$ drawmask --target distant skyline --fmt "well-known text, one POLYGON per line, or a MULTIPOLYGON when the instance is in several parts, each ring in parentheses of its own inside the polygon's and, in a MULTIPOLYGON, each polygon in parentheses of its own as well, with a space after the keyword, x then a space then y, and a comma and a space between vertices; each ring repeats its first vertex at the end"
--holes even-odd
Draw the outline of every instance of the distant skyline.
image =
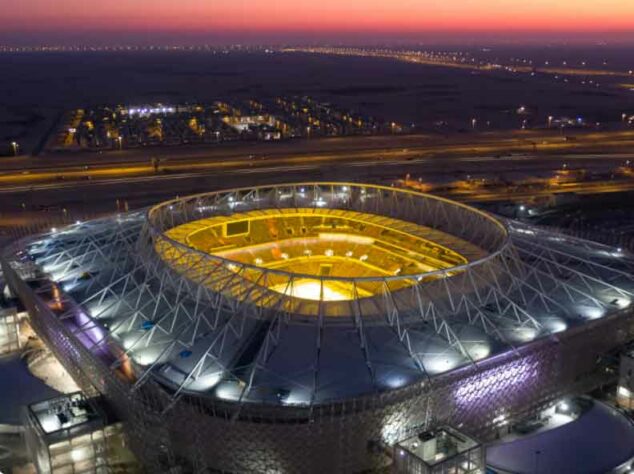
POLYGON ((634 41, 634 1, 630 0, 396 0, 236 0, 229 1, 209 0, 138 0, 89 2, 85 0, 0 0, 0 20, 3 26, 0 36, 1 44, 118 44, 125 43, 148 44, 154 43, 170 44, 286 42, 315 42, 336 41, 356 43, 369 43, 385 41, 518 41, 529 42, 552 41, 634 41))

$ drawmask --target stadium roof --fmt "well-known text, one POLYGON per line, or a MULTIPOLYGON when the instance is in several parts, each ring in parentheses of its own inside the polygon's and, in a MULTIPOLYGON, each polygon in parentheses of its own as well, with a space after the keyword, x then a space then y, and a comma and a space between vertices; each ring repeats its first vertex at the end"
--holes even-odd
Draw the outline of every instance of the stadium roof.
POLYGON ((305 406, 403 387, 487 358, 619 311, 629 306, 634 295, 631 257, 619 250, 494 217, 464 205, 436 197, 393 188, 349 183, 302 183, 216 192, 171 201, 142 212, 134 212, 79 224, 19 243, 13 250, 11 263, 88 348, 139 386, 153 378, 175 397, 188 393, 232 401, 305 406), (446 236, 445 245, 462 242, 462 248, 480 248, 478 256, 456 266, 415 273, 351 277, 304 274, 204 252, 170 235, 171 229, 204 219, 257 211, 301 208, 350 212, 398 220, 429 230, 430 240, 446 236), (353 290, 344 299, 302 298, 296 292, 271 289, 271 283, 292 285, 308 278, 322 290, 327 284, 345 284, 353 290), (371 283, 370 294, 357 290, 371 283))

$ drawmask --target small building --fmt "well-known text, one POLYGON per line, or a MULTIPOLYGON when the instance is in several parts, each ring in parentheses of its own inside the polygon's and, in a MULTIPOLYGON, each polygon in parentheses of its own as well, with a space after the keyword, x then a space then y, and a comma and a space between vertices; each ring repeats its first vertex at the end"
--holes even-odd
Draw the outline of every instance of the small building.
POLYGON ((39 474, 109 473, 114 471, 130 473, 139 472, 138 464, 126 445, 121 423, 108 423, 103 407, 98 399, 90 399, 80 392, 69 394, 35 403, 28 406, 25 411, 24 420, 26 446, 39 474))
POLYGON ((0 304, 0 355, 2 355, 14 352, 20 349, 19 325, 20 317, 15 307, 4 307, 0 304))
POLYGON ((394 455, 393 472, 400 474, 443 474, 450 473, 473 474, 483 473, 485 468, 484 449, 482 445, 470 437, 448 426, 444 426, 437 429, 420 433, 397 443, 394 447, 394 455))
POLYGON ((275 127, 276 123, 276 119, 274 116, 266 114, 267 115, 238 116, 226 116, 223 120, 225 123, 239 132, 246 132, 251 128, 265 125, 271 127, 275 127))
POLYGON ((617 401, 618 405, 629 410, 634 409, 634 350, 629 350, 621 353, 619 367, 619 380, 617 388, 617 401))
POLYGON ((0 356, 15 352, 20 349, 20 322, 22 318, 29 317, 27 313, 20 313, 17 307, 17 303, 14 299, 5 281, 2 269, 0 267, 0 356))

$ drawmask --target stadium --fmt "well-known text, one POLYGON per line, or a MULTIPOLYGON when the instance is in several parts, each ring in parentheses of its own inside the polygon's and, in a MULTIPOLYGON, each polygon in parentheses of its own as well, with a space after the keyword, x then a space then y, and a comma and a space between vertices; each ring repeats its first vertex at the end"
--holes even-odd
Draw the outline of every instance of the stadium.
MULTIPOLYGON (((150 472, 162 472, 179 465, 185 472, 357 472, 378 470, 390 465, 395 443, 424 430, 447 424, 486 441, 498 426, 551 405, 561 397, 593 389, 613 377, 602 362, 613 351, 634 338, 632 258, 616 249, 500 218, 451 200, 391 187, 350 183, 300 183, 227 190, 175 199, 144 210, 76 224, 14 243, 1 257, 10 288, 28 309, 32 325, 85 391, 102 395, 118 418, 124 421, 131 445, 150 472)), ((458 472, 480 472, 483 466, 472 465, 458 472)))

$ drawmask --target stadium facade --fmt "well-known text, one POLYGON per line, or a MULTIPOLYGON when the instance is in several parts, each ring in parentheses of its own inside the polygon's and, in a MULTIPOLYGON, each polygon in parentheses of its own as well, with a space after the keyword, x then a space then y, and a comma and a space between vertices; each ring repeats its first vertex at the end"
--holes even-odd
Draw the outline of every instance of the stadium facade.
POLYGON ((434 426, 452 426, 484 440, 501 424, 534 413, 563 396, 596 387, 616 376, 600 362, 634 337, 632 259, 618 250, 503 219, 449 200, 395 188, 349 183, 299 183, 222 191, 176 199, 149 209, 82 223, 16 242, 2 254, 2 266, 10 287, 29 310, 32 325, 86 392, 101 395, 124 424, 133 449, 150 472, 162 472, 179 465, 186 472, 361 472, 385 467, 393 444, 434 426))

